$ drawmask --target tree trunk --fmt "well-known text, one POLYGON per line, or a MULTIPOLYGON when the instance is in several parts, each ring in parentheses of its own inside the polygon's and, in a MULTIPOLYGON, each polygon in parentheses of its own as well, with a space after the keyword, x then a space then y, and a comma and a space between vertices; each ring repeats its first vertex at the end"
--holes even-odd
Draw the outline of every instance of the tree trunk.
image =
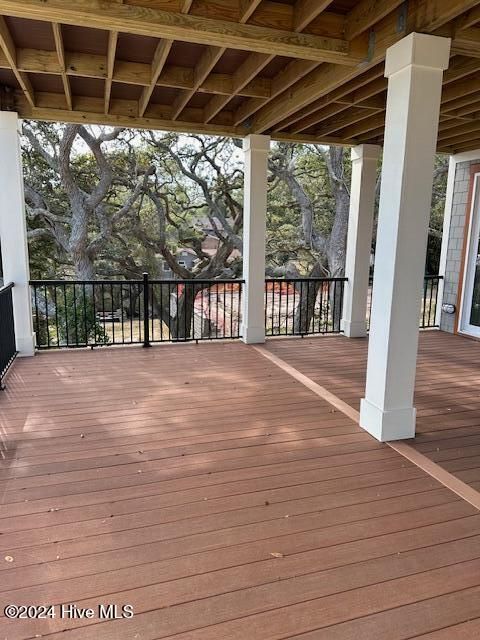
MULTIPOLYGON (((321 283, 317 281, 303 281, 301 280, 295 283, 295 287, 299 301, 295 309, 294 322, 294 333, 303 335, 308 333, 315 315, 317 297, 320 289, 321 283)), ((310 272, 310 277, 315 278, 321 277, 322 271, 321 266, 318 262, 310 272)))

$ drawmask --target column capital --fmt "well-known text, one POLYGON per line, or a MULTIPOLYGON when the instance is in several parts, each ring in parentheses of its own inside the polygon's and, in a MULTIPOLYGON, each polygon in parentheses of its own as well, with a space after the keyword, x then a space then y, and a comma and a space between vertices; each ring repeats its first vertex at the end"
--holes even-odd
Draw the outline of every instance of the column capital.
POLYGON ((351 152, 351 161, 353 162, 363 160, 377 160, 380 156, 382 148, 378 145, 368 144, 363 144, 352 147, 351 152))
POLYGON ((20 131, 20 127, 21 123, 18 113, 15 111, 0 111, 0 130, 15 130, 20 131))
POLYGON ((268 153, 270 149, 270 143, 271 139, 270 136, 255 134, 250 134, 243 139, 243 149, 245 152, 252 151, 256 151, 268 153))
POLYGON ((451 39, 442 37, 419 33, 411 33, 389 48, 387 51, 385 63, 385 77, 388 78, 405 68, 411 66, 425 67, 442 71, 448 68, 449 62, 451 39))

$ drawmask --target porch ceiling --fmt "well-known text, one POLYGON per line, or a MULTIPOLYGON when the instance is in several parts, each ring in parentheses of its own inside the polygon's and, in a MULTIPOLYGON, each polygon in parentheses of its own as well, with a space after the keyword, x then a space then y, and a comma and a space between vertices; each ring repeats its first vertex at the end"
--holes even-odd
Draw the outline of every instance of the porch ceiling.
POLYGON ((0 84, 14 92, 0 92, 0 108, 16 108, 22 117, 242 136, 251 133, 267 133, 280 140, 350 144, 383 142, 386 90, 383 65, 386 49, 413 30, 452 38, 452 61, 444 80, 438 151, 457 152, 480 148, 480 0, 383 0, 149 0, 76 0, 75 4, 56 0, 0 0, 0 84))

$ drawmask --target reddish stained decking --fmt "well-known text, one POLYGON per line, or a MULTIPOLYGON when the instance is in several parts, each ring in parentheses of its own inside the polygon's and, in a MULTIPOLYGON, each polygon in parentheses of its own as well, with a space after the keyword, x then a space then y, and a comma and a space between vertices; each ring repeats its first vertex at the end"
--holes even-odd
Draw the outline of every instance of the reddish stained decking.
MULTIPOLYGON (((409 442, 417 450, 474 488, 480 491, 480 342, 438 331, 421 332, 417 374, 415 404, 417 411, 417 434, 415 440, 409 442)), ((357 410, 364 391, 367 350, 367 340, 349 340, 343 337, 333 337, 320 343, 315 338, 305 341, 270 341, 267 348, 313 380, 321 384, 357 410)))
MULTIPOLYGON (((0 620, 1 638, 33 637, 95 639, 151 638, 261 640, 287 638, 330 640, 473 639, 480 635, 480 513, 384 444, 378 444, 342 414, 248 346, 232 343, 48 353, 16 362, 0 402, 4 462, 0 478, 0 574, 1 608, 8 603, 75 602, 80 608, 103 602, 134 605, 133 619, 107 622, 56 619, 40 622, 0 620)), ((315 368, 323 385, 353 403, 361 377, 364 342, 335 338, 310 340, 271 341, 268 347, 299 368, 315 368)), ((421 368, 440 382, 448 371, 428 362, 428 357, 439 358, 443 348, 451 360, 458 351, 448 351, 461 340, 430 333, 423 338, 421 368)), ((461 371, 477 346, 469 342, 457 368, 461 371)), ((449 397, 445 389, 432 399, 432 411, 449 397)), ((476 402, 475 383, 471 381, 469 404, 476 402)))

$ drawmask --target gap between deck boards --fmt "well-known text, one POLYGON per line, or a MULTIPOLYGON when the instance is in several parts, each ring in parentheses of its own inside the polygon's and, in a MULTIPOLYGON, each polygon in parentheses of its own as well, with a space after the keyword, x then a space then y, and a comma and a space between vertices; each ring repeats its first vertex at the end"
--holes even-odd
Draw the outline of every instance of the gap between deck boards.
MULTIPOLYGON (((400 440, 385 443, 405 458, 480 511, 480 493, 450 473, 405 442, 400 440)), ((324 400, 343 413, 359 425, 360 413, 324 387, 320 385, 288 363, 262 346, 252 345, 252 348, 324 400)))

